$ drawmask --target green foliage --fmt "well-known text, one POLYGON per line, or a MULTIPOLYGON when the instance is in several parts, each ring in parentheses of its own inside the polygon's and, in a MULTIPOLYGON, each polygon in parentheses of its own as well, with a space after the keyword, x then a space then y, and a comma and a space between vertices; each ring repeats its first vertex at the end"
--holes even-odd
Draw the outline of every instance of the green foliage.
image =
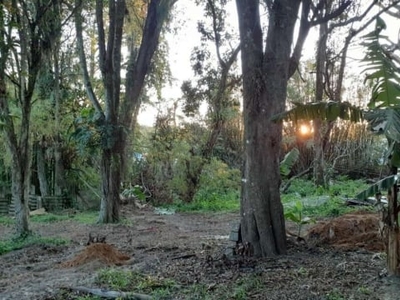
POLYGON ((240 182, 240 171, 237 169, 231 169, 224 163, 216 159, 212 159, 210 164, 205 165, 200 180, 200 187, 196 194, 192 203, 184 203, 178 200, 174 204, 178 211, 210 211, 214 212, 221 211, 238 211, 240 204, 239 198, 240 182))
POLYGON ((400 80, 399 71, 395 61, 391 58, 382 41, 388 41, 387 36, 382 35, 382 31, 386 29, 386 24, 379 16, 376 20, 376 25, 374 30, 363 37, 363 44, 366 48, 366 54, 363 60, 366 64, 366 67, 364 71, 368 73, 365 80, 370 82, 372 89, 372 96, 368 106, 372 109, 384 107, 386 108, 399 105, 400 93, 400 80))
POLYGON ((66 244, 70 241, 60 238, 54 238, 42 237, 38 235, 33 235, 31 234, 26 237, 22 238, 12 238, 8 239, 0 240, 0 255, 16 250, 24 248, 29 246, 36 245, 53 245, 57 246, 66 244))
POLYGON ((212 159, 210 163, 204 167, 203 171, 201 175, 200 182, 201 189, 206 193, 211 194, 215 193, 218 194, 223 194, 230 191, 234 190, 238 190, 240 187, 240 169, 233 169, 229 168, 226 164, 216 159, 212 159))
POLYGON ((140 200, 140 201, 144 201, 146 200, 146 196, 144 192, 143 191, 143 187, 142 187, 138 185, 134 185, 133 187, 127 188, 123 190, 121 194, 125 197, 129 198, 130 197, 134 197, 140 200))
MULTIPOLYGON (((240 207, 239 195, 239 191, 231 191, 224 194, 207 194, 201 199, 195 199, 192 203, 187 203, 176 201, 172 206, 179 211, 186 211, 209 212, 219 212, 238 211, 240 207)), ((202 194, 200 189, 198 193, 202 194)))
POLYGON ((393 175, 382 179, 374 184, 369 186, 369 187, 361 192, 355 196, 356 198, 361 200, 365 200, 369 197, 374 196, 379 192, 381 192, 385 190, 387 191, 391 189, 394 185, 398 183, 398 177, 397 175, 393 175))
POLYGON ((339 102, 329 101, 325 102, 321 101, 322 102, 313 102, 304 104, 302 103, 292 103, 296 106, 288 111, 286 111, 273 117, 272 120, 277 121, 285 120, 290 121, 297 123, 298 121, 305 120, 311 120, 318 119, 322 120, 333 121, 339 118, 345 120, 349 120, 353 122, 358 122, 363 120, 363 111, 359 108, 347 102, 339 102))
POLYGON ((302 207, 302 214, 312 218, 325 217, 335 217, 352 211, 356 209, 345 205, 344 198, 348 197, 352 197, 369 186, 361 180, 350 180, 345 177, 341 177, 334 181, 328 190, 318 187, 310 180, 298 179, 294 180, 286 193, 282 195, 282 201, 286 211, 290 211, 300 200, 302 207))
POLYGON ((280 171, 281 175, 285 177, 288 176, 293 166, 297 161, 299 157, 300 153, 298 149, 296 148, 294 148, 286 154, 284 158, 280 163, 280 171))
POLYGON ((300 237, 302 225, 310 224, 311 223, 315 223, 315 220, 309 217, 305 216, 304 215, 304 207, 301 201, 296 201, 294 205, 295 206, 290 207, 287 209, 285 209, 285 215, 284 213, 285 219, 286 219, 290 220, 298 225, 298 231, 297 236, 300 237))

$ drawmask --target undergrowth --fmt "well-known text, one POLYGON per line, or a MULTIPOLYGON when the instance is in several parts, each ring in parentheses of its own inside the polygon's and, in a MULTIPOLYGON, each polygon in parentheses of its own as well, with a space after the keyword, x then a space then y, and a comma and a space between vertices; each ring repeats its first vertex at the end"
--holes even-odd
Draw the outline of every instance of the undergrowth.
POLYGON ((347 206, 344 199, 353 197, 358 193, 367 188, 368 184, 361 180, 350 180, 345 177, 340 177, 329 186, 329 189, 325 189, 321 187, 317 187, 312 181, 299 179, 293 181, 286 193, 281 196, 282 202, 286 210, 290 210, 294 206, 296 202, 301 202, 303 207, 303 214, 314 218, 321 217, 336 217, 355 210, 357 210, 361 207, 355 207, 347 206))

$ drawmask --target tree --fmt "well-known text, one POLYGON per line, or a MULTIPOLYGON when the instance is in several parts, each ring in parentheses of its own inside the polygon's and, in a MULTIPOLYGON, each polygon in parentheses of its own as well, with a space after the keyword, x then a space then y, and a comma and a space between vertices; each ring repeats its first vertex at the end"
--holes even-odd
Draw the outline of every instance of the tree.
POLYGON ((119 222, 120 184, 125 164, 125 155, 129 134, 141 103, 141 96, 146 76, 149 71, 150 64, 158 45, 160 33, 172 7, 176 0, 152 0, 146 5, 139 7, 144 8, 145 18, 141 40, 136 36, 128 38, 129 43, 128 47, 129 55, 127 62, 124 61, 121 49, 124 35, 124 24, 128 21, 127 14, 133 13, 124 0, 108 1, 108 27, 105 26, 105 21, 103 1, 96 1, 96 17, 98 37, 99 62, 101 77, 104 89, 104 107, 96 95, 88 72, 84 50, 82 16, 81 17, 82 1, 77 0, 77 4, 81 9, 76 12, 76 28, 79 54, 83 78, 88 96, 95 110, 96 116, 96 124, 101 136, 101 152, 102 198, 99 219, 100 223, 119 222), (124 62, 126 65, 125 94, 121 94, 121 86, 123 82, 121 75, 124 62))
POLYGON ((208 105, 208 124, 209 130, 204 142, 197 146, 198 150, 192 147, 190 151, 191 155, 190 158, 185 159, 186 173, 186 189, 182 199, 186 202, 192 202, 199 186, 201 174, 205 165, 210 162, 214 148, 221 133, 226 123, 233 114, 235 103, 232 95, 234 90, 240 82, 240 78, 232 73, 232 68, 236 60, 241 47, 229 48, 224 51, 232 36, 227 30, 225 23, 226 22, 225 1, 207 0, 205 4, 205 16, 211 19, 211 25, 207 26, 204 22, 199 22, 198 29, 202 36, 202 43, 201 47, 197 47, 193 53, 192 59, 194 64, 193 68, 198 78, 196 86, 192 86, 191 81, 185 81, 182 86, 183 95, 185 99, 184 111, 187 115, 194 114, 198 109, 204 99, 208 105), (207 43, 212 42, 215 48, 217 63, 217 68, 213 67, 209 62, 210 54, 207 49, 207 43))
POLYGON ((30 118, 36 83, 45 55, 51 51, 54 39, 60 34, 61 28, 58 22, 60 1, 45 2, 37 1, 9 1, 0 5, 1 11, 1 43, 0 98, 0 111, 5 137, 13 166, 12 171, 12 196, 15 204, 16 226, 17 234, 23 236, 29 232, 28 219, 28 203, 31 153, 30 140, 30 118), (16 99, 11 98, 13 93, 16 99))
POLYGON ((297 68, 305 40, 311 26, 324 22, 341 14, 347 9, 352 1, 341 1, 337 8, 322 18, 318 18, 318 7, 310 1, 292 0, 285 0, 265 1, 269 17, 266 38, 263 37, 260 15, 260 1, 252 0, 244 1, 236 0, 238 13, 241 48, 243 82, 245 159, 243 171, 241 205, 241 227, 242 239, 250 244, 255 256, 270 256, 286 253, 286 239, 285 224, 279 190, 280 184, 279 164, 282 136, 282 124, 273 122, 271 117, 284 111, 286 98, 288 80, 293 74, 297 68), (297 42, 291 52, 295 26, 300 12, 300 24, 297 42))
MULTIPOLYGON (((334 19, 328 20, 319 25, 319 39, 317 45, 316 58, 315 83, 315 101, 322 101, 328 99, 332 101, 341 102, 342 97, 344 74, 346 66, 348 48, 353 39, 377 18, 381 14, 387 11, 392 7, 397 5, 398 1, 387 4, 374 15, 369 16, 374 7, 376 7, 377 1, 372 1, 364 7, 362 1, 354 1, 349 8, 349 12, 334 19), (336 50, 334 43, 342 43, 342 47, 336 50), (345 35, 345 39, 341 40, 341 35, 345 35), (336 41, 332 42, 335 36, 336 41)), ((326 187, 328 183, 324 153, 328 144, 329 136, 335 123, 333 120, 325 124, 320 118, 313 119, 314 139, 314 180, 317 185, 326 187)), ((326 1, 321 5, 320 14, 320 18, 325 18, 334 8, 334 1, 326 1)))

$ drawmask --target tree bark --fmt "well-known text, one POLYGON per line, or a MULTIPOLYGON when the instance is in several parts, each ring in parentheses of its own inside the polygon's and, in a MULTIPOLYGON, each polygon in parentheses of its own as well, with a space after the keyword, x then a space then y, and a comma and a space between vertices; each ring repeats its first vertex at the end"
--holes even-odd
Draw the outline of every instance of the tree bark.
POLYGON ((43 146, 43 143, 37 142, 36 143, 36 161, 38 178, 40 187, 40 191, 41 197, 45 197, 49 195, 49 188, 46 173, 46 165, 44 156, 44 152, 45 150, 43 146))
POLYGON ((120 194, 121 170, 122 167, 120 163, 121 162, 121 158, 117 151, 103 150, 101 161, 102 187, 102 192, 103 196, 101 202, 99 217, 99 222, 104 223, 114 223, 119 222, 120 194))
POLYGON ((265 48, 265 53, 263 53, 263 40, 260 20, 259 1, 253 0, 242 1, 236 0, 238 11, 242 61, 244 106, 243 110, 245 131, 244 133, 245 151, 242 185, 241 208, 241 231, 243 241, 250 243, 254 256, 272 256, 286 253, 286 244, 285 223, 279 189, 280 185, 279 160, 281 151, 282 129, 282 124, 271 122, 271 117, 285 110, 287 86, 287 81, 290 76, 289 67, 295 22, 296 22, 301 1, 287 0, 275 1, 269 11, 269 22, 265 48))
MULTIPOLYGON (((323 101, 324 95, 324 79, 326 60, 327 59, 326 54, 328 27, 326 21, 320 25, 319 32, 319 37, 317 49, 316 62, 316 78, 315 101, 323 101)), ((323 133, 322 135, 323 127, 323 122, 319 119, 313 120, 314 138, 314 168, 313 172, 315 184, 318 186, 326 187, 325 177, 325 166, 323 146, 323 133)))
MULTIPOLYGON (((387 215, 383 220, 385 227, 386 234, 387 256, 387 264, 388 274, 396 276, 400 276, 400 260, 399 221, 398 217, 399 213, 398 198, 398 187, 396 181, 388 194, 388 204, 387 215)), ((392 174, 397 174, 398 169, 396 167, 392 167, 392 174)))

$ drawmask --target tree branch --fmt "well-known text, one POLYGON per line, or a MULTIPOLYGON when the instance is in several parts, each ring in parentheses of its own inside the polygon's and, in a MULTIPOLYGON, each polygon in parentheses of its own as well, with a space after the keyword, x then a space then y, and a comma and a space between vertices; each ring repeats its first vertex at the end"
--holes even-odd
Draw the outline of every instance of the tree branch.
POLYGON ((298 68, 298 65, 301 57, 301 53, 303 48, 304 43, 308 35, 311 26, 308 17, 309 11, 310 13, 311 1, 309 0, 304 0, 302 6, 302 10, 300 24, 299 32, 295 47, 291 56, 289 66, 288 74, 288 78, 290 78, 298 68))
POLYGON ((225 63, 221 56, 220 49, 221 43, 220 39, 220 35, 218 31, 217 25, 217 21, 218 17, 216 13, 214 4, 212 0, 209 0, 207 1, 210 7, 212 15, 213 29, 215 40, 216 52, 219 63, 223 69, 224 67, 225 69, 225 63))
MULTIPOLYGON (((94 107, 97 113, 99 113, 104 116, 103 110, 93 90, 89 74, 87 67, 86 56, 84 50, 83 41, 83 37, 82 33, 83 31, 82 20, 81 9, 77 9, 75 17, 75 22, 77 41, 77 49, 79 57, 81 70, 82 71, 83 79, 87 95, 90 101, 94 107)), ((82 1, 80 0, 75 1, 77 7, 81 7, 82 1)))
POLYGON ((352 2, 351 0, 346 0, 348 1, 345 1, 335 10, 322 17, 315 20, 311 21, 311 26, 314 26, 323 23, 327 22, 338 17, 350 6, 352 2))

